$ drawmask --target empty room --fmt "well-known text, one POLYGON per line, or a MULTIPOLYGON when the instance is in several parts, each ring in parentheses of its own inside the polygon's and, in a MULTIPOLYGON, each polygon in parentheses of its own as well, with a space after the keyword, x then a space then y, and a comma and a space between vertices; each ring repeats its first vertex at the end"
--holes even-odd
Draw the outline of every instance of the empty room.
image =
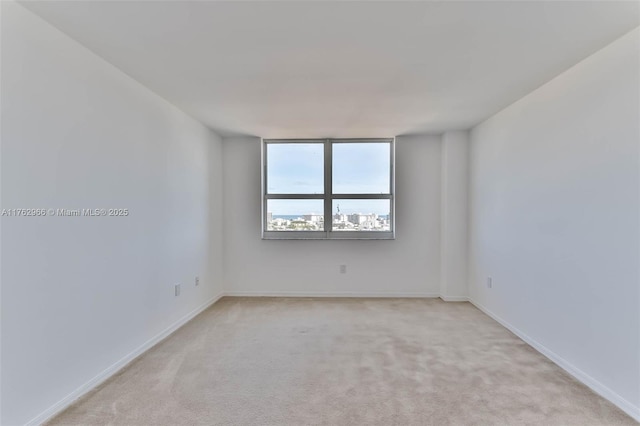
POLYGON ((200 1, 2 0, 0 10, 0 425, 219 425, 250 426, 631 425, 640 424, 640 1, 200 1))

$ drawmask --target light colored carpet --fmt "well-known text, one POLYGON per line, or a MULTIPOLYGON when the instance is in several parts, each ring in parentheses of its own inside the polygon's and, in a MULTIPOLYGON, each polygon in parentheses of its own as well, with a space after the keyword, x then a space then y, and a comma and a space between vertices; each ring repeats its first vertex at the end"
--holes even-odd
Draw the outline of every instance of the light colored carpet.
POLYGON ((627 425, 636 423, 617 408, 585 387, 500 325, 468 303, 446 303, 436 299, 332 299, 224 298, 100 387, 69 408, 50 423, 57 425, 454 425, 627 425))

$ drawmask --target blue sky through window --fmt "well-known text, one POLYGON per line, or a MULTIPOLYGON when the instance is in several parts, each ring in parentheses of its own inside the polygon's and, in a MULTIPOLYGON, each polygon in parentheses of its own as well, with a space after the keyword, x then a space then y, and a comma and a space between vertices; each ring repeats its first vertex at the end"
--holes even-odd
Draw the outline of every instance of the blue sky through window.
POLYGON ((386 143, 335 143, 333 147, 333 194, 352 194, 367 193, 376 194, 389 193, 390 179, 390 144, 386 143))
POLYGON ((324 146, 320 143, 311 144, 301 143, 285 143, 281 144, 267 144, 268 173, 267 178, 268 192, 275 194, 322 194, 324 190, 324 146))

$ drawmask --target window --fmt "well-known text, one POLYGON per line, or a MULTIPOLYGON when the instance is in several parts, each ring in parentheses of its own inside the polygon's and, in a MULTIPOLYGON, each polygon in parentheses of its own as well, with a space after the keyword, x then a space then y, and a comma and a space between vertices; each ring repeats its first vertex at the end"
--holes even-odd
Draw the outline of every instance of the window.
POLYGON ((335 139, 303 140, 263 140, 262 154, 263 174, 263 210, 262 233, 264 239, 394 239, 394 139, 335 139))

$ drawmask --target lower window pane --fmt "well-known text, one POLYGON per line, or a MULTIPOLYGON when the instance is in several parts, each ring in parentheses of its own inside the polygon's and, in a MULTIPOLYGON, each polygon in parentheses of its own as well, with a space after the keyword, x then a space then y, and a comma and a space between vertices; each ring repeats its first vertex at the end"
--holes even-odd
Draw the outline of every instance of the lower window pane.
POLYGON ((324 231, 324 227, 323 200, 276 199, 278 200, 267 200, 267 204, 266 231, 324 231))
POLYGON ((391 231, 390 218, 390 200, 372 199, 374 200, 361 199, 355 200, 342 199, 338 200, 333 200, 332 211, 332 227, 333 231, 391 231))

